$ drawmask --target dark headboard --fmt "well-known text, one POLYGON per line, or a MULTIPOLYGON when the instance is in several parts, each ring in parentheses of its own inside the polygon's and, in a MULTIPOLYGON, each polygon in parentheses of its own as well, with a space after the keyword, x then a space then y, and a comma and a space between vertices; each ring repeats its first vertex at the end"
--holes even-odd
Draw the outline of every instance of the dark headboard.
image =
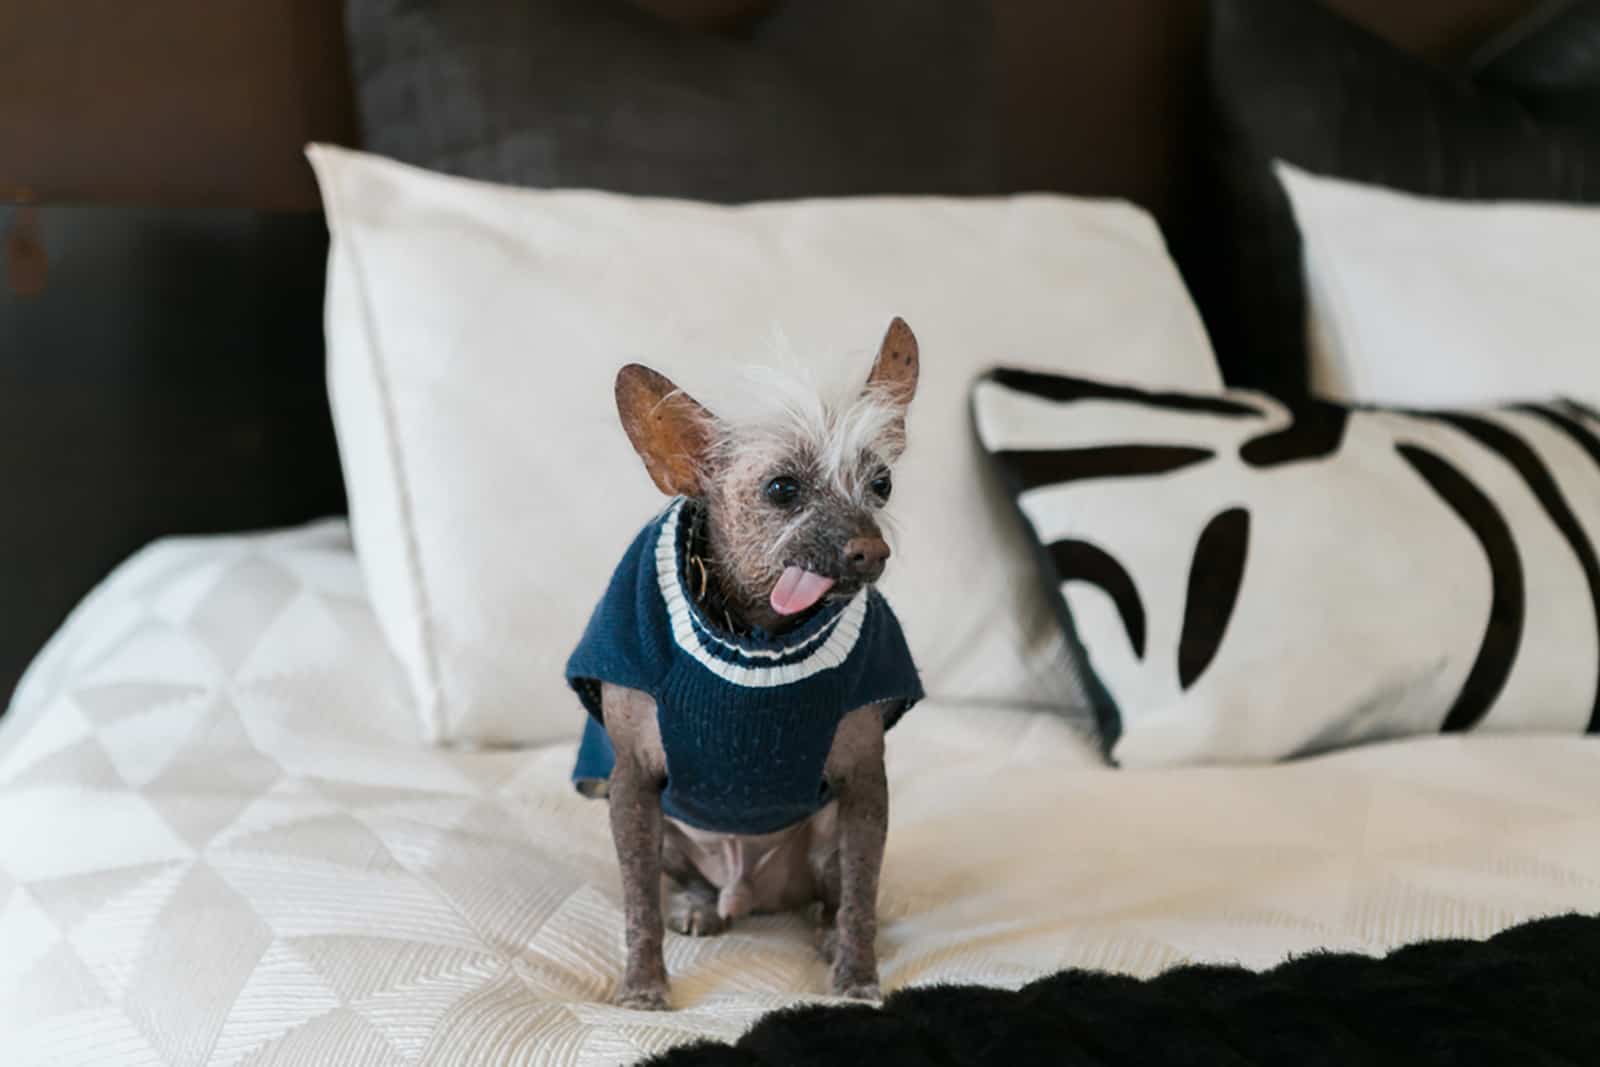
POLYGON ((0 701, 5 700, 29 658, 88 587, 134 549, 164 534, 218 532, 288 525, 344 510, 342 484, 322 378, 322 271, 328 236, 318 213, 275 214, 235 208, 172 208, 101 205, 39 207, 32 223, 17 223, 27 210, 0 205, 0 231, 11 229, 14 242, 41 240, 48 272, 38 293, 24 298, 11 289, 0 302, 0 478, 5 500, 0 526, 0 701))
MULTIPOLYGON (((135 5, 15 0, 0 6, 0 206, 0 445, 0 483, 7 493, 0 537, 0 699, 71 604, 123 556, 155 536, 288 524, 344 506, 321 377, 320 296, 324 241, 312 178, 299 153, 308 139, 360 144, 339 6, 331 0, 151 0, 135 5)), ((1206 138, 1198 71, 1204 0, 929 0, 975 27, 965 70, 982 72, 981 150, 987 154, 971 193, 1041 189, 1129 198, 1155 211, 1190 271, 1205 270, 1206 248, 1188 239, 1206 138)), ((872 0, 580 0, 586 16, 606 5, 661 22, 663 35, 716 35, 726 51, 757 50, 760 20, 782 16, 820 99, 831 104, 827 40, 853 57, 894 50, 898 63, 917 63, 919 42, 872 0)), ((1340 0, 1333 4, 1410 49, 1436 56, 1458 55, 1531 5, 1531 0, 1340 0)), ((943 117, 963 89, 957 83, 935 97, 911 99, 886 120, 913 124, 936 157, 943 117)), ((573 0, 451 0, 467 8, 506 2, 574 12, 573 0)), ((431 0, 412 0, 405 10, 428 12, 431 0)))

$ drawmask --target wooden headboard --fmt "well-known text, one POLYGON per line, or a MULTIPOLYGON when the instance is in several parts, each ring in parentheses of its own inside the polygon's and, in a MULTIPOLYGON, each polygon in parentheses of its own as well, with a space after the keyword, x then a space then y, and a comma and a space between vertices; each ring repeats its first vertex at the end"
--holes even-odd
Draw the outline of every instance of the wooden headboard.
MULTIPOLYGON (((339 8, 333 0, 147 0, 139 4, 15 0, 0 6, 0 242, 0 482, 8 493, 0 534, 0 700, 70 606, 116 562, 154 536, 288 524, 342 509, 342 492, 322 381, 319 315, 325 239, 302 146, 309 140, 361 144, 339 8)), ((978 62, 1000 88, 990 108, 992 192, 1040 189, 1130 198, 1154 211, 1173 240, 1182 241, 1195 211, 1193 174, 1207 141, 1198 75, 1205 0, 966 0, 988 32, 972 42, 978 62)), ((1532 6, 1532 0, 1336 0, 1333 5, 1412 51, 1443 57, 1460 53, 1532 6)), ((582 0, 590 4, 630 5, 738 45, 753 23, 783 6, 786 17, 848 27, 862 0, 582 0)), ((883 45, 916 50, 915 38, 883 45)))

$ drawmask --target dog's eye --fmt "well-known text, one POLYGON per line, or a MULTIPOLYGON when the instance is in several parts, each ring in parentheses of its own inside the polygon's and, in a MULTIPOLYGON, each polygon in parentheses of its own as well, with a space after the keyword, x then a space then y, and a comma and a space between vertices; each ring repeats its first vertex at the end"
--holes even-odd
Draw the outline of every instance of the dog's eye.
POLYGON ((778 507, 785 508, 791 507, 798 499, 801 489, 799 482, 794 478, 786 476, 780 476, 771 479, 764 488, 764 495, 768 501, 778 507))
POLYGON ((881 501, 887 501, 892 491, 892 480, 889 472, 886 470, 879 473, 869 484, 870 491, 881 501))

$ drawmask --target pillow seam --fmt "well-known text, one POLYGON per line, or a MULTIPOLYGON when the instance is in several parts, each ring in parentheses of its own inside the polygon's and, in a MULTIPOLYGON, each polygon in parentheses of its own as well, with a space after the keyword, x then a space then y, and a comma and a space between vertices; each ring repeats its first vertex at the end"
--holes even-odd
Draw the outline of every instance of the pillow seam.
MULTIPOLYGON (((371 305, 368 277, 354 234, 346 231, 345 245, 358 286, 362 325, 367 340, 368 362, 376 387, 383 420, 384 452, 389 461, 395 486, 408 579, 412 583, 417 605, 417 634, 428 690, 422 696, 425 726, 434 742, 448 740, 447 721, 430 605, 416 532, 413 496, 397 428, 397 418, 375 315, 371 305)), ((329 187, 337 213, 345 218, 342 166, 329 187)))
POLYGON ((1021 506, 1022 487, 1010 470, 998 460, 982 433, 978 411, 977 387, 986 382, 1005 388, 993 379, 997 371, 1008 368, 993 366, 980 373, 969 386, 967 395, 968 423, 984 461, 981 466, 999 479, 1014 521, 1019 522, 1030 551, 1035 579, 1043 582, 1046 598, 1080 686, 1080 690, 1095 722, 1098 743, 1103 758, 1110 766, 1118 766, 1112 752, 1126 731, 1122 709, 1093 665, 1088 647, 1080 637, 1056 567, 1031 520, 1021 506))

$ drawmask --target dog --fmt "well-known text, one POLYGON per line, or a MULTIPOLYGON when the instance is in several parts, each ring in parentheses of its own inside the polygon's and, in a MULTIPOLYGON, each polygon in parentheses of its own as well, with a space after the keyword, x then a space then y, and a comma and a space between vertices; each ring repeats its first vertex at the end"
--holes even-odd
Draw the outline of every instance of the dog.
POLYGON ((622 426, 654 483, 672 503, 633 540, 567 665, 567 677, 589 714, 572 780, 583 794, 608 798, 611 830, 622 876, 627 964, 612 1003, 639 1011, 667 1009, 670 988, 663 957, 664 925, 688 936, 715 936, 741 915, 819 907, 818 948, 830 967, 830 992, 842 998, 880 998, 875 942, 878 886, 889 817, 883 734, 923 695, 917 671, 895 616, 875 586, 891 556, 879 515, 893 491, 891 470, 906 446, 906 413, 916 391, 921 357, 911 329, 898 317, 890 324, 863 387, 837 403, 812 393, 786 393, 763 418, 719 419, 656 371, 630 363, 616 377, 615 400, 622 426))

